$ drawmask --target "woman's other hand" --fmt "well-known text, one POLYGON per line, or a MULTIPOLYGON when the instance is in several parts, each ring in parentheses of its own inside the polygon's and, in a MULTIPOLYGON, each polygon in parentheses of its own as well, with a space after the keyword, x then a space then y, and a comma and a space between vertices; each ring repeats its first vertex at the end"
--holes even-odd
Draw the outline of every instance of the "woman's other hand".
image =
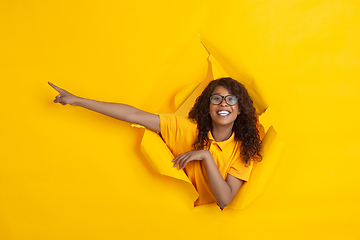
POLYGON ((69 104, 73 106, 77 106, 76 103, 79 98, 79 97, 76 96, 63 89, 60 88, 50 82, 47 83, 57 91, 60 94, 55 97, 54 103, 59 103, 63 105, 69 104))
POLYGON ((188 162, 189 163, 190 161, 199 160, 205 160, 209 155, 211 156, 210 152, 206 150, 196 150, 194 151, 190 151, 179 155, 174 159, 171 161, 174 162, 173 168, 174 166, 175 168, 178 164, 179 166, 179 170, 184 168, 188 162))

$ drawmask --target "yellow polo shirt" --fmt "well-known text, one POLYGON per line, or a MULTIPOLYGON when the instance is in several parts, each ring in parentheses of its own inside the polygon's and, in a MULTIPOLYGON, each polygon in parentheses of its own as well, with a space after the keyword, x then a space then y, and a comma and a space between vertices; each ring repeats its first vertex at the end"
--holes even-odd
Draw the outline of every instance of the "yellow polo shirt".
MULTIPOLYGON (((216 142, 212 136, 211 132, 209 132, 210 145, 209 150, 212 155, 222 177, 226 180, 227 174, 229 174, 241 180, 248 181, 252 167, 252 163, 247 167, 241 158, 240 149, 241 143, 234 140, 234 132, 228 140, 221 142, 216 142)), ((195 141, 197 137, 197 124, 186 118, 177 116, 163 115, 159 115, 160 117, 161 136, 175 157, 185 152, 192 151, 192 145, 195 141)), ((185 167, 184 171, 198 192, 200 197, 194 203, 195 206, 217 202, 216 201, 211 191, 205 165, 203 161, 190 161, 185 167)))

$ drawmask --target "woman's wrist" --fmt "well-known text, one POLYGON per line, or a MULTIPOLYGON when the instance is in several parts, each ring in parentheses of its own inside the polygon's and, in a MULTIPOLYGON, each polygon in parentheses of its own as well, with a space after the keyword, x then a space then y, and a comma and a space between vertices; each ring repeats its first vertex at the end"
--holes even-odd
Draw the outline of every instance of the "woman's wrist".
POLYGON ((83 107, 85 106, 83 104, 86 99, 84 98, 80 98, 82 97, 75 96, 75 97, 74 101, 72 105, 74 106, 78 106, 83 107))
POLYGON ((203 159, 204 161, 208 161, 212 159, 212 155, 211 155, 210 151, 206 150, 202 150, 203 152, 203 159))

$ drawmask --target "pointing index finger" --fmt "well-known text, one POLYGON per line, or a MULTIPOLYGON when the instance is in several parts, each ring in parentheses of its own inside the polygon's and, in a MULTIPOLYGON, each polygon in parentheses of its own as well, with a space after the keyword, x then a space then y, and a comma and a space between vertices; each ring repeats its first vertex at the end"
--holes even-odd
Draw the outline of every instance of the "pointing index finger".
POLYGON ((50 82, 47 83, 57 91, 60 93, 61 90, 64 90, 60 88, 50 82))

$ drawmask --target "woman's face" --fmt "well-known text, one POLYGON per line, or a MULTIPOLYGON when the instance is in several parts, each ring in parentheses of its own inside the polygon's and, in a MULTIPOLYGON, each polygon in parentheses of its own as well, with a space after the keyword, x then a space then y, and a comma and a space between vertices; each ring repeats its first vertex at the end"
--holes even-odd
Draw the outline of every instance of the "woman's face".
MULTIPOLYGON (((230 126, 232 127, 237 117, 240 110, 239 109, 239 105, 238 101, 235 105, 231 106, 227 103, 226 103, 225 99, 222 99, 221 103, 218 105, 214 105, 214 104, 210 102, 210 113, 212 120, 213 127, 220 126, 230 126)), ((212 94, 218 94, 224 97, 232 94, 226 88, 222 86, 217 86, 219 87, 216 87, 212 94)))

